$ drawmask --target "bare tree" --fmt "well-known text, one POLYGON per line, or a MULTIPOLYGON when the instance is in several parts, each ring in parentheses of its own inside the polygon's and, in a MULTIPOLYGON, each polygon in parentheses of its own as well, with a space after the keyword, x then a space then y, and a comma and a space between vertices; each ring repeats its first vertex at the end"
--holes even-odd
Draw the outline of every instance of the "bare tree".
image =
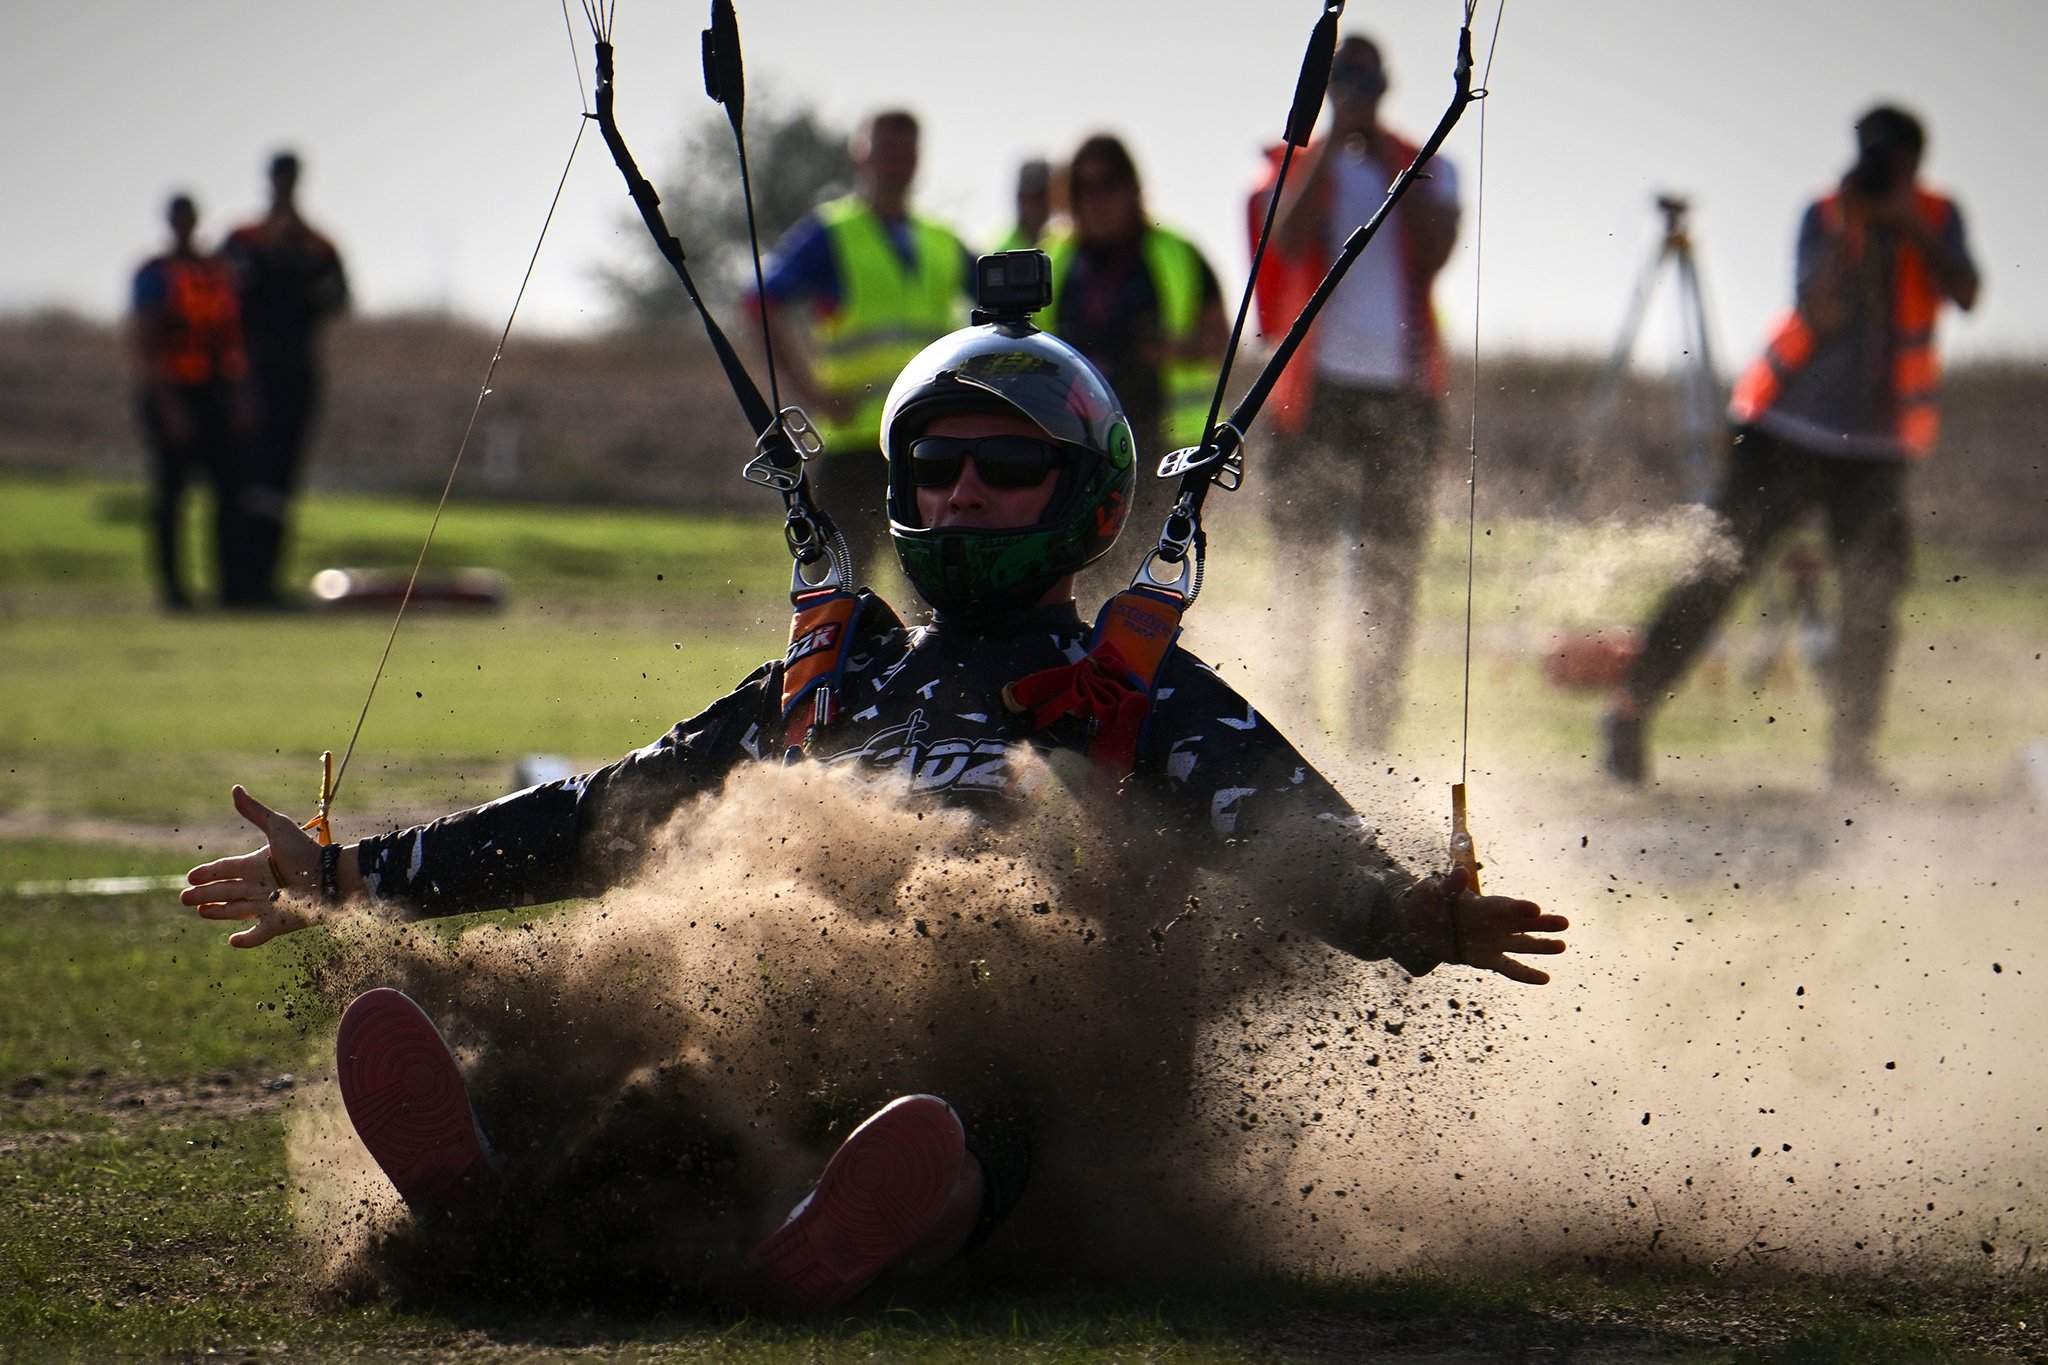
MULTIPOLYGON (((694 279, 710 303, 727 305, 753 287, 752 267, 737 156, 729 125, 721 111, 707 112, 686 131, 680 167, 657 180, 666 219, 682 244, 694 279)), ((826 123, 809 107, 790 108, 757 96, 750 99, 746 126, 757 222, 764 252, 809 210, 853 184, 848 131, 826 123)), ((663 326, 691 315, 691 307, 679 283, 646 239, 637 215, 628 215, 632 255, 626 263, 599 265, 596 274, 613 301, 621 323, 629 327, 663 326)))

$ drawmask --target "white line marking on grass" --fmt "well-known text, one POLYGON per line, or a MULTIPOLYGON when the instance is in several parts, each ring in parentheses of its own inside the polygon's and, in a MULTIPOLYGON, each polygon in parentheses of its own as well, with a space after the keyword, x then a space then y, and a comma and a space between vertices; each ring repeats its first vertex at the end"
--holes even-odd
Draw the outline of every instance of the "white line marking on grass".
POLYGON ((87 896, 107 896, 149 893, 183 888, 187 884, 184 874, 175 875, 110 877, 64 880, 45 880, 22 882, 0 889, 0 894, 23 898, 72 895, 87 896))

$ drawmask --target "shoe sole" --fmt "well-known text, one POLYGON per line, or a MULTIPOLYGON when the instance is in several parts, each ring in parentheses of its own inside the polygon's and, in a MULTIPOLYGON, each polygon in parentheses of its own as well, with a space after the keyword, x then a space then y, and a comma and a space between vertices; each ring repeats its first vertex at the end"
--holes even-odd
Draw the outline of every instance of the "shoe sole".
POLYGON ((481 1168, 487 1156, 459 1068, 431 1019, 408 996, 392 988, 377 988, 357 997, 343 1013, 336 1042, 337 1075, 344 1103, 358 1137, 408 1205, 418 1209, 442 1206, 461 1194, 466 1179, 481 1168))
POLYGON ((892 1101, 856 1128, 830 1159, 814 1190, 749 1257, 755 1283, 766 1296, 787 1311, 822 1311, 846 1301, 920 1245, 933 1231, 966 1160, 964 1129, 950 1106, 934 1095, 911 1095, 892 1101))

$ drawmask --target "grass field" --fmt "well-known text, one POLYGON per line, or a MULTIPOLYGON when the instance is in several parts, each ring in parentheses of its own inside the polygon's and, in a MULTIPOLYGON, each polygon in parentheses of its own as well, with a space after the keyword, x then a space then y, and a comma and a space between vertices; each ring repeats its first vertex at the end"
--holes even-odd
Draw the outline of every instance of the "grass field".
MULTIPOLYGON (((1687 1264, 1649 1257, 1569 1257, 1505 1270, 1432 1257, 1369 1275, 1108 1291, 1062 1284, 883 1301, 826 1324, 512 1313, 455 1306, 333 1305, 300 1284, 283 1150, 285 1109, 331 1049, 332 1020, 299 985, 317 930, 257 954, 227 951, 216 928, 179 915, 169 896, 11 895, 20 882, 168 873, 249 842, 225 806, 233 780, 294 809, 310 803, 320 749, 343 749, 390 623, 380 615, 164 616, 148 608, 134 489, 100 482, 0 480, 0 1190, 0 1358, 660 1359, 1689 1360, 2048 1359, 2048 1295, 2032 1254, 2002 1235, 1994 1263, 1924 1256, 1901 1268, 1788 1270, 1763 1255, 1687 1264)), ((654 736, 781 646, 786 568, 772 523, 680 519, 657 512, 480 507, 457 504, 442 527, 433 562, 500 568, 514 584, 510 605, 489 616, 423 611, 401 631, 335 816, 351 835, 500 795, 518 756, 539 751, 598 761, 654 736)), ((1556 627, 1631 619, 1662 583, 1654 555, 1592 574, 1621 534, 1501 523, 1482 541, 1474 667, 1476 795, 1490 772, 1545 776, 1560 809, 1619 812, 1630 830, 1682 823, 1699 802, 1812 807, 1821 752, 1818 696, 1798 672, 1756 694, 1734 681, 1757 636, 1749 629, 1677 700, 1659 737, 1667 788, 1633 806, 1599 786, 1586 761, 1596 700, 1544 686, 1537 665, 1556 627)), ((2020 743, 2048 732, 2048 574, 1926 554, 1918 567, 1886 755, 1920 811, 1962 829, 2001 817, 2020 743)), ((1455 765, 1463 538, 1442 537, 1428 568, 1423 639, 1397 780, 1420 773, 1416 810, 1432 810, 1455 765)), ((408 565, 431 509, 413 502, 328 498, 308 506, 294 574, 330 564, 408 565)), ((1190 633, 1194 648, 1257 683, 1263 538, 1226 522, 1218 584, 1190 633)), ((1366 790, 1375 789, 1304 713, 1303 747, 1366 790)), ((1666 889, 1686 913, 1711 914, 1723 893, 1691 873, 1666 889)), ((2048 1174, 2039 1139, 2000 1160, 2037 1183, 2048 1174)), ((1502 840, 1502 866, 1539 866, 1535 836, 1502 840)), ((1936 849, 1973 887, 1985 850, 1936 849)), ((2002 988, 2039 961, 1995 944, 2002 988)), ((1767 917, 1790 901, 1790 883, 1748 907, 1767 917)), ((2048 1022, 2037 1002, 2019 1006, 2022 1034, 2048 1022)), ((2037 881, 2013 904, 2038 912, 2037 881)))

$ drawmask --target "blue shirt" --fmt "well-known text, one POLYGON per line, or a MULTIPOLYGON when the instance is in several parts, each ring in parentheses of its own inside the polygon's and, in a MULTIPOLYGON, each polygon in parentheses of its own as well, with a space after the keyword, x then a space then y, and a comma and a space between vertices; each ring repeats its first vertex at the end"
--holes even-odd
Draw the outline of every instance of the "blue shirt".
MULTIPOLYGON (((764 264, 763 293, 776 303, 808 302, 819 313, 828 314, 836 310, 841 300, 841 281, 828 233, 815 211, 794 224, 775 245, 764 264)), ((888 239, 907 268, 915 267, 914 241, 908 219, 881 219, 888 239)), ((974 275, 974 255, 962 244, 964 291, 971 299, 974 275)))
POLYGON ((157 257, 148 261, 135 272, 131 290, 131 307, 136 314, 144 314, 160 310, 167 304, 168 292, 166 257, 157 257))

